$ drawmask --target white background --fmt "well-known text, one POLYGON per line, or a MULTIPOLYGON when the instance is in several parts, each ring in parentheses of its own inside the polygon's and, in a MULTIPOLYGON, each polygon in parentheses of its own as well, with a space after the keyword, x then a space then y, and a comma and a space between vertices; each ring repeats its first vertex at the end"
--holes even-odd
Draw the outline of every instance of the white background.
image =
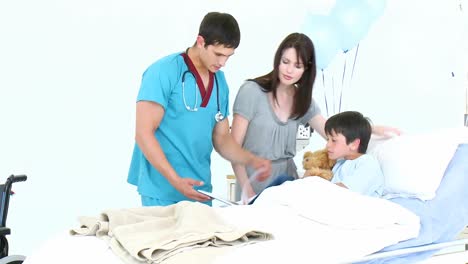
MULTIPOLYGON (((238 87, 245 80, 271 71, 274 53, 281 40, 289 33, 299 31, 306 15, 312 13, 326 14, 334 4, 332 0, 250 1, 204 0, 200 1, 100 0, 62 1, 0 0, 0 182, 11 174, 28 174, 28 182, 15 184, 13 188, 17 194, 12 197, 7 225, 13 232, 9 237, 11 253, 29 255, 54 234, 76 226, 78 215, 95 215, 103 209, 140 206, 139 197, 134 187, 125 182, 133 146, 135 102, 141 76, 146 67, 161 56, 183 50, 194 43, 201 19, 207 11, 222 11, 232 13, 241 25, 242 43, 224 69, 231 89, 231 107, 238 87)), ((344 86, 337 82, 343 71, 344 55, 338 56, 325 72, 327 78, 335 78, 335 86, 323 85, 319 74, 313 94, 326 115, 323 91, 339 93, 343 87, 343 102, 341 110, 351 109, 361 111, 377 124, 393 125, 410 132, 462 125, 465 108, 468 65, 467 17, 468 3, 464 0, 388 0, 386 11, 373 25, 368 34, 360 43, 353 79, 344 86)), ((230 164, 214 153, 212 168, 215 192, 225 196, 226 190, 225 175, 232 172, 230 164)), ((310 148, 320 147, 325 143, 314 134, 310 148)))

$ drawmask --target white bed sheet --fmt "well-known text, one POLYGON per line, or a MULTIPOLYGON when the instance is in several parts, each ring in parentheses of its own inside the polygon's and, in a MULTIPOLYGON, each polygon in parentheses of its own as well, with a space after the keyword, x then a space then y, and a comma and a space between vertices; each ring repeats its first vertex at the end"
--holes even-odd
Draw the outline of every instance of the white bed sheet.
POLYGON ((219 257, 215 262, 224 264, 233 263, 306 263, 342 263, 352 259, 357 259, 377 251, 386 246, 417 236, 419 232, 419 218, 407 209, 386 200, 364 196, 350 191, 317 177, 308 177, 265 190, 253 206, 241 207, 231 207, 218 209, 226 221, 240 225, 252 226, 265 229, 274 234, 275 240, 264 242, 235 249, 219 257))
POLYGON ((83 236, 79 237, 75 236, 71 236, 69 232, 65 230, 65 232, 57 234, 49 239, 29 256, 28 255, 23 263, 25 264, 29 263, 44 264, 48 263, 53 264, 66 263, 71 264, 98 263, 121 264, 122 262, 111 250, 104 241, 93 236, 83 236))
MULTIPOLYGON (((234 206, 214 209, 230 224, 234 224, 240 227, 245 226, 270 232, 275 236, 273 240, 236 248, 212 248, 189 251, 170 259, 166 263, 214 263, 218 264, 243 263, 341 263, 367 255, 400 241, 416 237, 419 231, 419 217, 400 206, 382 199, 361 196, 316 177, 300 180, 264 192, 262 199, 257 200, 258 205, 246 206, 234 206)), ((113 254, 104 241, 94 237, 73 237, 64 233, 52 238, 32 255, 26 259, 25 264, 60 263, 97 263, 120 264, 125 263, 113 254)))

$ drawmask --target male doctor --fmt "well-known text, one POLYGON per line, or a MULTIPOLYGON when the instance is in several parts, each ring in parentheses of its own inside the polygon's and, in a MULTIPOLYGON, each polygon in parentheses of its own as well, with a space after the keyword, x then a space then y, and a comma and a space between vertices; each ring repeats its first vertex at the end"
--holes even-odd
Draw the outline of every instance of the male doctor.
POLYGON ((271 171, 270 161, 258 157, 240 147, 230 135, 228 118, 229 92, 224 73, 220 70, 238 46, 240 41, 240 31, 237 22, 233 16, 227 13, 209 12, 203 19, 194 45, 185 51, 172 54, 160 59, 147 68, 143 75, 136 105, 136 140, 128 176, 128 182, 137 186, 143 206, 163 206, 173 204, 183 200, 193 200, 211 204, 210 198, 196 191, 196 189, 212 192, 210 165, 213 146, 222 157, 232 162, 247 165, 261 171, 260 180, 266 179, 271 171))

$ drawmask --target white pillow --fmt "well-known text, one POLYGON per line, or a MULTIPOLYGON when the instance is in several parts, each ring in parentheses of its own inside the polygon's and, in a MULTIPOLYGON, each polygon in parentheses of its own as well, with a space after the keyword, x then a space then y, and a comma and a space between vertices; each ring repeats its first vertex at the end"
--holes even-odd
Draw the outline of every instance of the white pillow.
POLYGON ((436 191, 443 177, 445 171, 457 148, 460 143, 468 143, 468 128, 454 128, 416 134, 406 134, 388 139, 371 138, 367 153, 376 157, 380 163, 385 180, 384 193, 384 198, 403 197, 411 197, 418 198, 422 200, 429 200, 435 197, 436 191))

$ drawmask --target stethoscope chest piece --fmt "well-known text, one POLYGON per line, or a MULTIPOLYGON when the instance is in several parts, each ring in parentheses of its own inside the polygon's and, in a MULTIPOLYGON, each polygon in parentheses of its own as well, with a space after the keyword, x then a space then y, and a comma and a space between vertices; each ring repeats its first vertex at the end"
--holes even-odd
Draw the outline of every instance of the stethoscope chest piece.
POLYGON ((215 114, 215 121, 218 122, 222 121, 224 119, 224 115, 219 111, 215 114))

